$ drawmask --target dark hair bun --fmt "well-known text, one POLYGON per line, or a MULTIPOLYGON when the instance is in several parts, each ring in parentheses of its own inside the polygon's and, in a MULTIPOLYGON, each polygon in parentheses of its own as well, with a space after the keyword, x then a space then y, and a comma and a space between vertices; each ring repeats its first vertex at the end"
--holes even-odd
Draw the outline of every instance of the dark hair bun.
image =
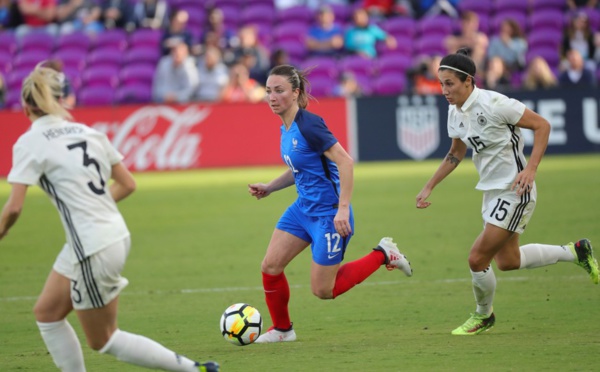
POLYGON ((469 48, 464 47, 457 50, 456 54, 460 54, 471 57, 470 56, 471 54, 471 49, 469 48))

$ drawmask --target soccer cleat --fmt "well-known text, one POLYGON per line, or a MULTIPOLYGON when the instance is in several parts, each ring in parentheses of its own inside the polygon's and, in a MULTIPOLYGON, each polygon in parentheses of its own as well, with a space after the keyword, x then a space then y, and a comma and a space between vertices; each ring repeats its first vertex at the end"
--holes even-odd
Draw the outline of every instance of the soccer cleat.
POLYGON ((281 330, 274 327, 270 327, 268 331, 263 334, 259 336, 255 343, 262 343, 285 342, 290 342, 296 340, 296 336, 295 332, 291 326, 288 330, 281 330))
POLYGON ((482 314, 476 313, 472 313, 470 318, 462 325, 452 331, 452 335, 476 335, 483 332, 487 331, 493 327, 495 323, 495 317, 494 313, 488 316, 482 314))
POLYGON ((586 270, 595 284, 599 284, 599 268, 597 260, 593 257, 593 249, 591 243, 588 239, 582 239, 575 243, 571 243, 567 244, 567 245, 576 258, 575 263, 586 270))
POLYGON ((391 271, 396 268, 400 270, 407 276, 412 276, 413 272, 410 263, 404 255, 398 250, 397 246, 390 237, 385 237, 381 239, 378 247, 372 249, 374 250, 383 252, 385 256, 385 264, 387 269, 391 271))
POLYGON ((200 372, 219 372, 220 368, 219 364, 215 362, 211 361, 207 361, 209 362, 201 363, 196 363, 200 372))

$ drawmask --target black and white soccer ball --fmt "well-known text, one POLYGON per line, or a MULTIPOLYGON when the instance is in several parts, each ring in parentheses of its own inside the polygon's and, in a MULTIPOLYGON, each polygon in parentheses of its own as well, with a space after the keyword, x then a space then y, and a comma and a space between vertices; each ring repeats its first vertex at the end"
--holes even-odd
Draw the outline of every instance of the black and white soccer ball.
POLYGON ((224 338, 231 343, 237 346, 244 346, 253 343, 261 334, 263 324, 261 315, 257 309, 252 306, 245 303, 237 303, 228 307, 224 312, 220 321, 220 326, 221 332, 224 338))

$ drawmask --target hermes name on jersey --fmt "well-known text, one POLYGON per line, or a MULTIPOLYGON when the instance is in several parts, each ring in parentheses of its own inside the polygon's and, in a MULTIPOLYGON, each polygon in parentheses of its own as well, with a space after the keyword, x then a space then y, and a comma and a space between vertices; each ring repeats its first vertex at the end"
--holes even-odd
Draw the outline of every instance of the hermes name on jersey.
POLYGON ((71 134, 78 134, 84 131, 83 130, 82 128, 77 126, 66 126, 66 127, 50 129, 42 133, 46 138, 48 140, 54 139, 64 135, 71 134))

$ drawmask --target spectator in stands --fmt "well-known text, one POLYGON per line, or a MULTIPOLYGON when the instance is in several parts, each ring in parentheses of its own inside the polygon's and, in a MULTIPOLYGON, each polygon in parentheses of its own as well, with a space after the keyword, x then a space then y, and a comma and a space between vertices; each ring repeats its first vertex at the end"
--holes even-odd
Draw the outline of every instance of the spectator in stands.
POLYGON ((6 96, 7 89, 4 80, 3 76, 0 72, 0 109, 4 108, 5 104, 6 96))
POLYGON ((514 19, 507 18, 502 21, 498 34, 492 37, 489 46, 487 54, 487 59, 493 59, 497 58, 501 59, 510 71, 517 71, 522 69, 525 65, 525 59, 528 45, 520 26, 514 19))
POLYGON ((49 68, 59 73, 58 76, 62 84, 62 103, 65 108, 70 109, 74 108, 76 104, 76 96, 72 88, 72 86, 68 78, 63 72, 63 61, 56 59, 51 59, 46 61, 42 66, 49 68))
POLYGON ((413 7, 417 12, 417 18, 434 16, 439 15, 447 15, 454 18, 458 18, 458 13, 456 7, 460 0, 412 0, 413 4, 416 3, 413 7))
POLYGON ((485 89, 493 90, 501 92, 511 89, 511 74, 506 64, 501 58, 495 57, 496 58, 489 59, 487 63, 487 67, 485 73, 485 78, 484 83, 485 89))
POLYGON ((162 51, 162 55, 166 55, 169 54, 173 46, 183 41, 188 47, 190 51, 194 54, 192 49, 193 39, 192 34, 186 28, 189 18, 189 13, 185 10, 181 9, 173 12, 171 15, 168 27, 164 30, 161 43, 162 51))
POLYGON ((362 90, 360 85, 355 76, 352 72, 347 71, 340 74, 338 83, 333 90, 333 95, 340 97, 352 98, 353 97, 358 97, 362 95, 362 90))
POLYGON ((240 28, 238 32, 239 41, 239 45, 232 50, 225 58, 226 64, 231 65, 239 62, 243 56, 248 56, 250 55, 254 57, 256 61, 255 66, 252 71, 254 75, 258 75, 265 74, 269 67, 269 62, 268 51, 260 42, 258 38, 258 32, 257 28, 251 25, 247 25, 240 28))
POLYGON ((206 24, 202 32, 202 36, 201 43, 205 46, 211 44, 216 46, 223 52, 232 48, 234 44, 239 46, 239 41, 235 32, 226 27, 223 11, 216 7, 211 7, 208 12, 206 24), (212 38, 213 40, 208 40, 212 38))
POLYGON ((133 24, 130 25, 132 8, 131 3, 127 0, 108 0, 101 2, 102 15, 101 16, 101 21, 106 29, 120 28, 125 29, 133 29, 133 24))
POLYGON ((277 66, 284 65, 289 65, 290 63, 289 56, 287 52, 285 50, 281 49, 275 49, 271 55, 270 62, 270 66, 269 70, 277 66))
POLYGON ((366 9, 372 19, 381 20, 395 16, 401 16, 414 17, 411 0, 364 0, 362 4, 364 9, 366 9))
POLYGON ((189 54, 189 50, 187 44, 181 42, 172 47, 170 55, 161 58, 158 64, 155 74, 153 84, 153 98, 155 102, 176 103, 185 103, 189 101, 197 88, 198 82, 198 72, 193 58, 189 54))
POLYGON ((264 99, 265 95, 265 89, 255 80, 250 78, 248 69, 241 63, 237 63, 230 68, 230 77, 228 83, 223 90, 220 99, 224 102, 248 102, 255 103, 264 99))
POLYGON ((596 79, 592 71, 584 67, 584 61, 579 51, 575 49, 570 49, 567 53, 568 68, 560 74, 558 79, 560 87, 591 87, 596 86, 596 79))
POLYGON ((57 7, 57 0, 16 0, 17 2, 18 10, 22 17, 23 23, 16 28, 15 32, 18 38, 28 33, 33 30, 43 30, 53 35, 56 35, 58 31, 58 26, 51 22, 55 19, 57 7))
POLYGON ((596 48, 593 31, 591 28, 587 14, 583 11, 579 11, 570 18, 569 23, 564 32, 561 51, 562 63, 563 68, 566 68, 567 64, 567 55, 570 50, 574 49, 579 52, 584 61, 584 66, 592 71, 595 71, 596 64, 594 58, 596 52, 596 48))
POLYGON ((340 25, 335 23, 335 15, 332 9, 328 6, 321 6, 318 11, 315 24, 309 28, 306 39, 306 45, 311 55, 326 56, 332 56, 336 55, 342 50, 344 41, 343 30, 340 25))
POLYGON ((567 0, 567 5, 570 10, 575 11, 581 8, 595 8, 598 4, 598 0, 567 0))
POLYGON ((202 101, 216 101, 220 99, 222 91, 229 81, 229 72, 227 66, 223 63, 221 51, 216 46, 210 46, 205 51, 198 65, 199 84, 195 94, 195 99, 202 101))
POLYGON ((558 80, 546 61, 542 57, 537 56, 530 61, 522 80, 522 88, 526 90, 532 90, 549 89, 558 85, 558 80))
POLYGON ((379 41, 385 41, 386 45, 389 49, 394 49, 397 47, 396 40, 393 36, 388 34, 376 25, 370 23, 368 14, 364 8, 356 8, 353 13, 353 25, 346 31, 344 39, 344 45, 345 49, 348 53, 360 55, 369 58, 373 58, 377 57, 376 44, 379 41))
POLYGON ((442 94, 442 90, 438 75, 438 71, 442 57, 438 55, 423 58, 415 71, 411 73, 413 86, 413 93, 420 95, 431 95, 442 94))
POLYGON ((0 31, 1 31, 10 27, 12 22, 11 20, 12 6, 12 1, 10 0, 0 0, 0 31))
POLYGON ((468 11, 464 11, 460 17, 461 31, 456 35, 447 36, 444 41, 448 54, 452 54, 462 48, 466 48, 470 50, 470 55, 476 64, 477 71, 484 71, 484 64, 489 41, 487 35, 479 31, 479 17, 476 12, 468 11))
POLYGON ((132 21, 136 28, 166 29, 168 22, 168 17, 169 9, 167 0, 139 0, 134 6, 132 13, 132 21))
POLYGON ((101 32, 104 28, 102 23, 100 22, 101 12, 101 7, 93 0, 59 0, 56 13, 56 21, 60 26, 60 33, 66 34, 76 31, 83 31, 87 33, 94 34, 101 32))

